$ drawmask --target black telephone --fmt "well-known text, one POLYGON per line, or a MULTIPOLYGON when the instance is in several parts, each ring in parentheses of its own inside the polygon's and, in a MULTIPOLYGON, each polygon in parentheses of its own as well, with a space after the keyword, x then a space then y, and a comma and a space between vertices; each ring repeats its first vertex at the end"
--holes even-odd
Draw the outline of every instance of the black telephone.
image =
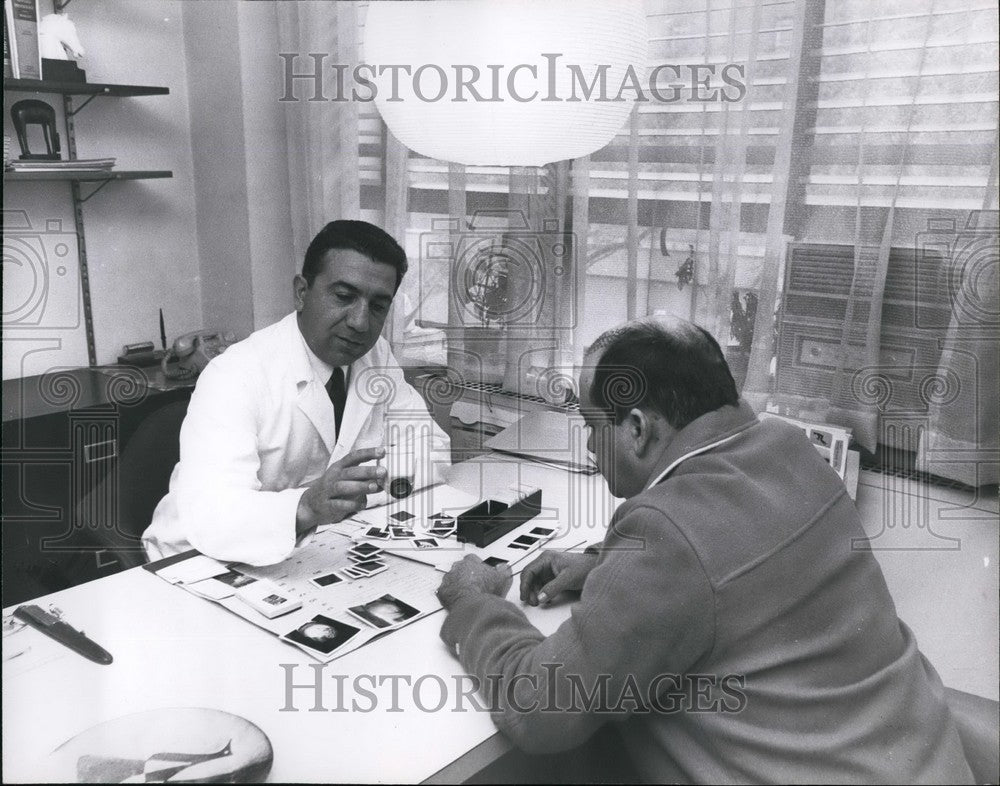
POLYGON ((171 349, 161 360, 161 370, 168 379, 184 379, 196 376, 205 368, 210 360, 224 351, 235 339, 233 332, 223 333, 219 331, 202 330, 185 334, 176 339, 171 349), (168 365, 173 360, 177 361, 176 366, 172 367, 168 365))

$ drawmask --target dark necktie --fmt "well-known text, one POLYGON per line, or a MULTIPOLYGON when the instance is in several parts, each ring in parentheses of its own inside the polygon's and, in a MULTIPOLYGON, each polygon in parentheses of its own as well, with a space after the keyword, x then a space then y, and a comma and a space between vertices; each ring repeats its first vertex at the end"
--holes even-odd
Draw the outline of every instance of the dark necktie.
POLYGON ((336 366, 326 387, 330 399, 333 404, 335 413, 335 419, 336 437, 339 438, 339 433, 346 403, 347 395, 344 372, 342 368, 336 366))

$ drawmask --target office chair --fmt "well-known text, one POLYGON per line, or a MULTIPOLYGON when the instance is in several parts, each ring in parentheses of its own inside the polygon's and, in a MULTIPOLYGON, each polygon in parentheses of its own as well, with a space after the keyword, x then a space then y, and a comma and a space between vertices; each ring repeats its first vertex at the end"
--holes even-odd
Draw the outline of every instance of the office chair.
POLYGON ((113 560, 124 570, 147 562, 140 540, 142 533, 149 525, 156 506, 167 492, 171 473, 179 458, 179 431, 187 410, 188 402, 184 400, 166 404, 145 417, 126 444, 118 460, 117 480, 118 504, 117 516, 104 512, 94 512, 109 506, 102 503, 115 491, 108 488, 115 473, 101 480, 77 506, 77 520, 84 528, 91 548, 80 553, 89 563, 96 559, 99 565, 110 565, 116 573, 117 567, 108 564, 113 560), (98 520, 106 517, 112 520, 98 520))
POLYGON ((945 692, 946 701, 955 720, 968 763, 977 784, 996 784, 1000 782, 1000 702, 946 687, 945 692))

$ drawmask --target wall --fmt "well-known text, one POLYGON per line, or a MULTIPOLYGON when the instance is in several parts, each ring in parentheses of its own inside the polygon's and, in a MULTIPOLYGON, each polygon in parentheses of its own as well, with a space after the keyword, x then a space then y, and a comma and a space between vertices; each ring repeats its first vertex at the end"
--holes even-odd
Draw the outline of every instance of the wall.
MULTIPOLYGON (((113 363, 123 344, 147 340, 159 342, 158 311, 163 308, 169 338, 203 325, 188 99, 181 2, 177 0, 149 0, 143 3, 111 0, 75 3, 68 10, 87 53, 81 62, 89 81, 169 86, 169 96, 95 99, 76 116, 78 155, 82 157, 117 156, 119 169, 172 169, 173 179, 111 183, 84 205, 98 363, 113 363)), ((41 265, 33 272, 5 246, 4 289, 3 378, 38 374, 54 367, 88 364, 79 293, 79 270, 68 183, 10 183, 4 188, 5 236, 13 235, 10 219, 27 219, 35 230, 53 221, 60 224, 68 254, 57 258, 61 242, 50 232, 40 241, 48 256, 48 281, 41 265)), ((5 95, 5 134, 14 135, 9 122, 9 104, 26 94, 5 95)), ((38 97, 61 109, 61 97, 45 93, 38 97)), ((41 13, 51 11, 51 4, 43 0, 41 13)))
POLYGON ((184 52, 189 69, 189 102, 192 146, 195 168, 195 199, 198 217, 198 244, 201 262, 205 325, 234 331, 240 339, 253 330, 252 282, 246 264, 249 254, 248 228, 249 222, 246 203, 246 155, 242 142, 244 134, 240 64, 233 51, 238 35, 237 21, 229 3, 201 2, 187 5, 184 10, 184 52))
POLYGON ((235 331, 238 338, 275 321, 292 309, 291 281, 298 264, 292 254, 284 107, 280 103, 276 9, 272 3, 190 3, 184 7, 185 51, 189 69, 191 130, 195 164, 195 184, 205 323, 235 331))
MULTIPOLYGON (((82 62, 88 81, 169 86, 170 95, 121 99, 94 99, 76 118, 79 157, 117 156, 119 169, 172 169, 174 178, 110 184, 84 205, 84 213, 98 363, 113 363, 124 344, 150 340, 159 344, 158 312, 163 308, 168 339, 205 326, 233 330, 239 338, 278 319, 292 309, 291 280, 300 263, 292 254, 286 140, 275 5, 270 3, 90 0, 68 8, 87 53, 82 62)), ((4 246, 3 378, 40 374, 54 367, 84 366, 88 363, 80 294, 78 257, 69 184, 9 184, 4 191, 5 235, 25 238, 14 250, 4 246), (40 240, 37 228, 50 228, 40 240)), ((25 94, 5 96, 5 134, 14 135, 8 119, 10 104, 25 94)), ((55 95, 40 95, 61 113, 61 98, 55 95)))
POLYGON ((254 327, 259 328, 273 323, 292 310, 292 279, 303 261, 292 253, 293 245, 285 106, 277 100, 283 95, 281 62, 277 55, 279 49, 276 3, 238 3, 240 68, 243 76, 242 91, 246 158, 247 200, 249 223, 250 261, 253 284, 254 327))

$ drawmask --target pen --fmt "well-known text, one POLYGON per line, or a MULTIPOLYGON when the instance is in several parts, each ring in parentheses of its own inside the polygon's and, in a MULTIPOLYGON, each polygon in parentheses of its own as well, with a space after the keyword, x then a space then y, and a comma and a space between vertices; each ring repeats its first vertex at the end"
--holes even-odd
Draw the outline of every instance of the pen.
POLYGON ((13 615, 50 637, 90 660, 103 665, 107 665, 113 662, 112 655, 87 637, 84 633, 73 628, 50 613, 45 611, 36 605, 23 605, 14 610, 13 615))
POLYGON ((165 326, 162 307, 159 311, 159 323, 161 342, 161 348, 166 351, 166 337, 165 326))

